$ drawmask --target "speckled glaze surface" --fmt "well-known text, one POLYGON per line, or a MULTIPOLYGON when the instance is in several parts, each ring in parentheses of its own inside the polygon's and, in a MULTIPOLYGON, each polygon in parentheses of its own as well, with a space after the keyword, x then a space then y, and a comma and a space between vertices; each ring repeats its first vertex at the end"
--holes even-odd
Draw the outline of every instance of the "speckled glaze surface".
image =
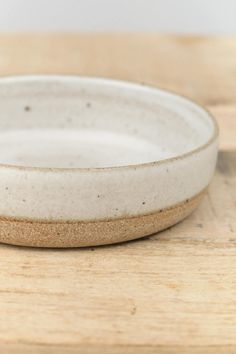
POLYGON ((0 80, 0 192, 0 241, 19 245, 49 247, 72 247, 105 244, 129 240, 157 232, 183 219, 197 206, 213 175, 216 163, 218 143, 218 131, 215 121, 203 108, 180 96, 161 90, 123 82, 109 80, 77 77, 35 76, 4 78, 0 80))

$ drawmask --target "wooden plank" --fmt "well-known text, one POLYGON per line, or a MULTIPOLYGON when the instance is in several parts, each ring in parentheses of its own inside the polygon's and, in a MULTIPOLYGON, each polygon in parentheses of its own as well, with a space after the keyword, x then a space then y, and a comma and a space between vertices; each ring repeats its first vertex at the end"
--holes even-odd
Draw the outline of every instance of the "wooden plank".
POLYGON ((143 353, 148 354, 180 354, 200 354, 204 353, 211 354, 235 354, 236 347, 231 345, 227 346, 203 346, 199 347, 193 346, 148 346, 119 346, 115 344, 111 345, 84 345, 74 346, 66 345, 68 346, 56 345, 45 346, 43 345, 29 345, 20 343, 22 344, 13 345, 9 344, 0 347, 4 354, 17 354, 21 353, 28 354, 55 354, 102 354, 100 353, 109 354, 119 354, 123 353, 128 354, 138 353, 143 354, 143 353))
POLYGON ((92 347, 96 354, 96 344, 108 346, 116 350, 121 346, 132 347, 142 353, 143 347, 149 349, 168 346, 188 346, 188 352, 196 353, 200 346, 221 346, 236 345, 235 331, 236 327, 236 262, 236 240, 235 236, 236 224, 235 212, 236 200, 236 151, 220 153, 217 173, 207 196, 197 211, 183 222, 155 236, 141 240, 120 245, 86 249, 60 250, 29 249, 0 245, 0 304, 1 308, 0 327, 0 342, 21 343, 28 347, 39 345, 50 348, 51 345, 63 345, 73 349, 85 344, 92 347))
POLYGON ((102 76, 148 83, 176 91, 196 99, 205 104, 213 105, 235 103, 236 99, 235 63, 236 51, 236 40, 232 37, 202 37, 178 36, 172 35, 166 36, 155 34, 101 34, 0 34, 0 75, 18 74, 47 73, 79 74, 93 76, 102 76))
POLYGON ((236 105, 231 104, 229 105, 219 105, 213 106, 209 105, 208 107, 209 111, 213 114, 217 121, 220 129, 220 149, 225 150, 229 150, 236 149, 236 105))
POLYGON ((0 35, 0 74, 4 75, 16 73, 63 73, 105 76, 144 82, 175 90, 206 104, 216 117, 221 127, 221 149, 216 175, 207 195, 198 210, 183 222, 155 236, 119 245, 84 249, 60 250, 33 249, 0 245, 0 348, 4 353, 122 353, 236 353, 236 213, 236 161, 235 106, 236 38, 210 38, 149 35, 111 35, 105 34, 91 35, 0 35))

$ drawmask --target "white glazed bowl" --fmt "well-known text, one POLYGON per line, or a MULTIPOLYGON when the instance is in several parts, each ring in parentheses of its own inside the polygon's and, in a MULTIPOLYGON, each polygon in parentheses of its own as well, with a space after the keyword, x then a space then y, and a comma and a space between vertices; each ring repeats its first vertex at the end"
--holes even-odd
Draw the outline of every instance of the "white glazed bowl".
POLYGON ((20 245, 51 247, 71 247, 106 244, 133 239, 154 233, 170 226, 184 218, 196 207, 207 188, 214 172, 217 155, 218 130, 215 121, 205 110, 194 103, 178 95, 161 90, 123 82, 93 78, 53 76, 1 78, 0 82, 0 241, 20 245))

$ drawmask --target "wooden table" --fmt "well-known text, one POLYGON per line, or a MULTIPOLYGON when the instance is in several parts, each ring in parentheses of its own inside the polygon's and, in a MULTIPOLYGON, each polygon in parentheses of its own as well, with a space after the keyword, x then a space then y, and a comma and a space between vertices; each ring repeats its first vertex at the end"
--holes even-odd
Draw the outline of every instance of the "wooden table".
POLYGON ((206 105, 215 115, 221 128, 221 148, 216 174, 207 196, 197 211, 180 224, 152 237, 119 245, 84 249, 62 250, 29 249, 4 245, 0 245, 0 353, 7 353, 148 353, 236 353, 236 38, 162 36, 154 34, 122 35, 117 34, 81 35, 13 35, 0 35, 0 74, 51 73, 94 75, 135 81, 160 86, 186 95, 206 105))

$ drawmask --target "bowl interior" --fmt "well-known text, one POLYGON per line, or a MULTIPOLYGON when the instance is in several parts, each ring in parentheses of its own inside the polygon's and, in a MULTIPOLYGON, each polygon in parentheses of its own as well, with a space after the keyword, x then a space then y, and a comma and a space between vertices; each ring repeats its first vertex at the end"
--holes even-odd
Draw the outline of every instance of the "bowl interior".
POLYGON ((179 96, 160 90, 122 82, 99 79, 72 77, 21 77, 0 79, 0 164, 36 167, 73 168, 104 167, 131 165, 157 161, 181 155, 198 148, 207 143, 214 133, 214 124, 205 110, 193 103, 179 96))

